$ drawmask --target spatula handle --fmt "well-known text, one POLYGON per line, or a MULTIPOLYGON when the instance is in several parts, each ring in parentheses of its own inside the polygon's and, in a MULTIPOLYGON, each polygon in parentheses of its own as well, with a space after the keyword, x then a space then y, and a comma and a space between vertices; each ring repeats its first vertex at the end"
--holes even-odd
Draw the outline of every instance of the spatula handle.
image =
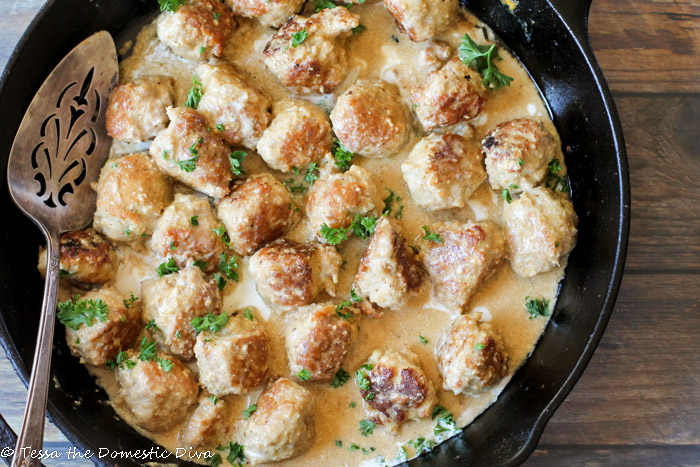
POLYGON ((28 387, 28 394, 22 427, 17 443, 11 466, 16 467, 39 466, 41 462, 37 455, 43 446, 44 427, 49 384, 53 339, 59 277, 60 248, 57 234, 47 234, 47 252, 48 262, 42 309, 40 318, 38 336, 31 375, 28 387))

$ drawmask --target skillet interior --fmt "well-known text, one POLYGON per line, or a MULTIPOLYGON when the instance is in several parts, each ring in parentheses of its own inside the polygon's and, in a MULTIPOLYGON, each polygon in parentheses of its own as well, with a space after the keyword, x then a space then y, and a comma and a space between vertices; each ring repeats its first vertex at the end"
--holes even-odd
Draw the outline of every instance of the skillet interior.
MULTIPOLYGON (((573 193, 573 202, 580 219, 578 244, 571 255, 553 318, 531 357, 515 375, 495 404, 468 426, 463 435, 442 444, 428 456, 414 462, 438 466, 455 464, 492 465, 521 463, 533 450, 548 419, 572 388, 590 358, 608 320, 620 282, 627 244, 629 213, 629 186, 625 151, 616 111, 588 44, 585 29, 589 0, 536 0, 522 3, 514 16, 495 0, 467 0, 464 5, 492 27, 530 72, 548 104, 563 141, 573 193)), ((92 33, 105 28, 115 36, 154 10, 155 0, 98 0, 75 2, 50 0, 24 35, 3 73, 0 91, 0 107, 5 118, 0 131, 0 196, 4 225, 0 233, 0 341, 25 385, 35 343, 42 288, 36 270, 36 245, 43 241, 38 229, 15 208, 8 195, 6 176, 7 157, 16 131, 29 101, 51 70, 74 45, 92 33)), ((149 449, 155 445, 115 417, 104 392, 98 388, 83 366, 69 354, 62 331, 56 333, 52 366, 54 381, 49 394, 49 411, 51 419, 77 447, 95 452, 102 447, 111 451, 149 449)), ((0 440, 3 445, 14 445, 13 434, 0 417, 0 440)), ((92 458, 102 465, 141 465, 134 461, 92 458)))

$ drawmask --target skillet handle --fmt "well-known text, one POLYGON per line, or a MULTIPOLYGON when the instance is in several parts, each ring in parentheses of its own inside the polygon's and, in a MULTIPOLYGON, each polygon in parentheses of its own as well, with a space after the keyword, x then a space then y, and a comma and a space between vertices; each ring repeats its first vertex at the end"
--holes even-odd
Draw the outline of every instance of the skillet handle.
POLYGON ((593 0, 549 0, 551 3, 561 15, 576 37, 584 43, 582 45, 588 46, 588 23, 590 8, 593 0))

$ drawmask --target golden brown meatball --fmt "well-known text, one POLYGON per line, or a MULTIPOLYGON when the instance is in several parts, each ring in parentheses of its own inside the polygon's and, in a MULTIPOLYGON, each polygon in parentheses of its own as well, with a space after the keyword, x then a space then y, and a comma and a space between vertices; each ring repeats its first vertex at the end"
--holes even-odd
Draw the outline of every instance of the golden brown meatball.
POLYGON ((227 414, 226 400, 216 398, 205 391, 204 390, 199 397, 197 407, 194 409, 178 432, 177 441, 178 447, 186 449, 196 449, 206 445, 214 444, 218 438, 224 434, 225 428, 225 421, 227 414))
POLYGON ((346 38, 352 34, 352 28, 357 27, 359 23, 359 16, 350 13, 347 8, 337 7, 330 9, 325 9, 310 17, 294 16, 282 26, 266 45, 263 51, 265 64, 279 79, 284 85, 301 94, 316 93, 330 93, 343 81, 348 71, 346 50, 344 44, 346 38), (304 37, 302 42, 297 38, 304 37))
POLYGON ((191 60, 209 60, 212 56, 221 57, 231 32, 236 24, 232 11, 218 0, 194 0, 184 5, 178 7, 176 12, 164 11, 157 20, 157 37, 176 54, 191 60))
POLYGON ((185 184, 205 194, 218 198, 224 197, 229 192, 229 184, 233 177, 229 157, 230 149, 216 131, 209 127, 206 117, 196 110, 189 108, 169 108, 167 111, 171 121, 167 129, 160 132, 151 145, 149 151, 159 168, 164 172, 185 184))
POLYGON ((273 169, 288 173, 294 167, 301 168, 324 157, 331 149, 331 127, 328 117, 320 107, 301 100, 283 100, 275 103, 273 110, 273 119, 270 125, 263 134, 257 145, 257 151, 266 163, 273 169))
POLYGON ((420 206, 429 210, 446 209, 465 206, 466 202, 472 194, 486 179, 486 174, 481 164, 482 156, 480 150, 477 145, 467 141, 459 135, 449 134, 431 134, 418 142, 414 147, 406 160, 401 167, 408 189, 414 201, 420 206))
POLYGON ((436 297, 442 304, 456 312, 461 312, 461 308, 468 302, 479 286, 494 274, 504 257, 504 239, 498 226, 489 222, 461 224, 453 222, 431 224, 428 228, 431 233, 439 235, 439 240, 421 240, 420 254, 423 262, 432 279, 436 297))
POLYGON ((209 329, 203 331, 199 334, 194 348, 200 372, 200 382, 210 393, 220 396, 231 394, 243 394, 247 393, 264 382, 267 376, 270 345, 268 337, 257 318, 250 319, 240 312, 229 317, 224 327, 217 331, 209 329))
POLYGON ((223 240, 215 231, 220 225, 207 198, 193 195, 177 194, 174 201, 164 212, 156 224, 153 235, 148 244, 149 248, 165 261, 169 257, 174 258, 177 266, 181 268, 196 261, 201 268, 208 272, 216 272, 220 259, 220 255, 228 251, 223 240), (206 263, 205 267, 202 262, 206 263))
POLYGON ((417 258, 393 222, 386 217, 382 216, 377 223, 373 234, 361 259, 355 279, 355 287, 358 294, 365 297, 381 307, 398 308, 402 306, 410 296, 419 290, 421 285, 424 271, 417 258))
POLYGON ((218 216, 224 224, 230 238, 231 246, 235 251, 244 256, 250 255, 264 245, 282 236, 294 220, 291 196, 288 191, 278 180, 268 173, 252 174, 244 181, 237 184, 229 196, 221 200, 217 209, 218 216))
POLYGON ((106 111, 106 125, 107 133, 116 140, 134 143, 141 142, 153 139, 157 133, 167 126, 168 120, 166 109, 173 104, 174 92, 172 78, 157 76, 149 76, 115 86, 109 97, 109 105, 106 111))
POLYGON ((311 393, 300 385, 286 378, 280 378, 268 386, 257 399, 257 409, 244 424, 242 438, 246 456, 253 464, 278 461, 296 456, 310 446, 314 438, 315 431, 313 421, 313 402, 311 393))
POLYGON ((417 117, 427 132, 435 128, 455 124, 475 118, 481 111, 485 103, 484 90, 481 80, 481 76, 457 58, 454 58, 439 70, 431 72, 421 84, 415 87, 412 92, 412 99, 417 117))
POLYGON ((304 2, 303 0, 226 0, 226 4, 233 9, 234 14, 246 17, 255 17, 264 26, 278 28, 291 17, 300 11, 304 2))
MULTIPOLYGON (((175 427, 185 419, 190 407, 196 402, 199 388, 195 377, 189 369, 177 359, 164 353, 153 353, 152 359, 144 361, 137 357, 138 351, 130 350, 129 359, 116 368, 115 377, 119 386, 118 401, 124 403, 132 415, 135 423, 142 428, 152 432, 162 432, 175 427)), ((146 355, 143 351, 145 341, 142 341, 142 351, 140 355, 146 355)))
POLYGON ((361 396, 369 406, 367 410, 369 417, 376 423, 383 424, 398 425, 406 421, 429 417, 433 407, 438 401, 432 383, 426 376, 420 365, 418 357, 411 350, 405 349, 400 351, 389 350, 385 352, 379 350, 375 350, 366 364, 359 368, 356 377, 356 383, 359 387, 361 396))
POLYGON ((291 373, 298 376, 303 370, 307 370, 311 378, 305 378, 311 381, 327 382, 332 380, 341 367, 347 356, 351 345, 356 337, 356 326, 336 313, 336 305, 314 305, 300 309, 291 315, 287 322, 285 335, 287 352, 291 373))
POLYGON ((514 192, 534 187, 543 181, 547 172, 548 163, 555 157, 556 145, 553 137, 542 123, 529 119, 515 119, 498 125, 487 133, 482 143, 485 156, 485 164, 491 186, 497 190, 508 189, 514 192))
POLYGON ((301 244, 287 239, 279 239, 256 252, 251 258, 249 265, 251 275, 255 281, 257 290, 260 295, 274 304, 282 306, 300 306, 310 304, 321 291, 325 290, 329 295, 334 296, 340 267, 343 259, 332 246, 312 243, 301 244))
MULTIPOLYGON (((96 285, 103 284, 112 280, 116 274, 118 263, 118 259, 114 250, 107 240, 91 228, 63 233, 60 238, 60 262, 61 276, 76 284, 96 285)), ((41 276, 45 278, 47 263, 47 256, 46 249, 42 247, 39 255, 38 266, 41 276)))
POLYGON ((322 178, 315 182, 309 191, 306 206, 306 212, 311 227, 314 232, 319 233, 323 224, 325 224, 332 228, 346 228, 350 226, 356 215, 366 215, 378 211, 381 201, 369 171, 354 164, 347 172, 332 174, 326 178, 322 178))
POLYGON ((79 298, 74 298, 58 305, 59 311, 58 315, 59 319, 66 327, 66 340, 73 355, 80 358, 81 363, 97 366, 105 365, 107 361, 115 359, 118 353, 132 346, 140 333, 141 327, 139 321, 141 305, 139 301, 131 302, 125 302, 125 297, 112 287, 109 287, 89 292, 79 298), (84 318, 86 309, 95 313, 96 317, 86 321, 78 318, 84 318))
POLYGON ((435 1, 423 0, 384 0, 384 6, 394 19, 399 30, 407 34, 412 41, 419 42, 432 39, 446 29, 456 18, 458 14, 458 0, 439 0, 435 1))
POLYGON ((508 370, 507 362, 508 358, 500 333, 493 329, 489 323, 480 323, 468 316, 460 315, 442 332, 437 345, 436 352, 438 367, 442 376, 444 388, 458 394, 463 392, 475 393, 495 385, 505 376, 508 370))
POLYGON ((417 65, 426 73, 427 73, 437 70, 442 67, 447 60, 449 60, 453 53, 453 49, 446 43, 438 40, 431 40, 425 47, 418 56, 418 61, 417 65))
POLYGON ((575 246, 577 233, 576 227, 578 219, 571 203, 566 197, 552 192, 549 188, 539 187, 523 193, 509 204, 504 205, 503 220, 506 242, 506 255, 510 262, 512 268, 520 277, 531 277, 540 273, 549 271, 562 265, 564 259, 575 246))
POLYGON ((205 316, 209 313, 218 314, 221 307, 221 298, 216 284, 205 281, 202 272, 196 267, 190 266, 182 270, 159 278, 154 280, 144 281, 141 286, 141 292, 143 304, 142 323, 148 323, 153 321, 157 327, 152 329, 154 338, 158 344, 176 356, 188 360, 193 358, 196 333, 192 325, 192 318, 205 316))
POLYGON ((95 187, 97 194, 96 209, 93 225, 96 231, 103 234, 113 241, 133 243, 152 232, 155 223, 163 211, 171 201, 173 196, 171 179, 161 172, 146 153, 137 153, 109 159, 102 169, 99 180, 95 187))
POLYGON ((407 109, 401 99, 396 86, 383 81, 361 81, 354 85, 339 97, 330 117, 333 124, 333 129, 340 142, 348 150, 366 157, 379 158, 388 156, 396 152, 409 139, 411 126, 407 109))
POLYGON ((254 149, 259 139, 269 122, 271 103, 267 96, 256 86, 251 83, 248 76, 235 68, 232 64, 221 64, 217 65, 201 64, 197 69, 197 75, 201 78, 204 92, 197 109, 208 118, 212 125, 223 126, 221 133, 224 140, 232 145, 241 144, 249 148, 254 149))

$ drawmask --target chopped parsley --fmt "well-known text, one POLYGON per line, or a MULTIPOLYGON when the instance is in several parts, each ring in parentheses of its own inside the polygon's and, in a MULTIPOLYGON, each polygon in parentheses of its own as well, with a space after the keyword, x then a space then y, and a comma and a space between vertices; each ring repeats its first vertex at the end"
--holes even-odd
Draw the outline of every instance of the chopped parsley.
POLYGON ((388 216, 392 213, 394 201, 399 204, 399 208, 394 215, 395 218, 399 219, 403 218, 402 217, 404 206, 400 202, 402 201, 402 197, 400 195, 396 195, 392 190, 387 188, 389 195, 383 200, 384 206, 382 213, 383 216, 388 216))
POLYGON ((300 381, 305 381, 310 380, 312 376, 309 370, 305 368, 298 372, 297 376, 300 381))
POLYGON ((435 442, 426 439, 422 437, 420 437, 415 440, 409 441, 408 444, 414 448, 419 454, 425 452, 430 452, 436 444, 435 442))
POLYGON ((232 465, 241 465, 245 460, 244 447, 238 443, 229 442, 228 446, 224 445, 220 445, 215 449, 223 451, 227 449, 229 450, 229 454, 227 456, 227 461, 232 465))
POLYGON ((569 184, 565 177, 558 175, 563 169, 559 160, 555 158, 548 163, 548 170, 546 182, 546 186, 555 191, 563 192, 567 192, 569 188, 569 184))
POLYGON ((323 236, 330 245, 338 245, 347 238, 348 238, 351 231, 351 229, 347 228, 333 228, 329 227, 325 222, 321 227, 320 232, 322 236, 323 236))
POLYGON ((198 81, 196 76, 193 77, 193 85, 189 90, 185 106, 196 110, 202 97, 202 84, 198 81))
POLYGON ((512 202, 512 199, 510 191, 508 188, 504 188, 501 193, 502 198, 509 204, 512 202))
POLYGON ((302 184, 296 185, 294 185, 295 179, 291 178, 288 180, 283 182, 283 185, 293 194, 305 194, 308 189, 308 187, 302 184))
POLYGON ((218 403, 218 398, 217 396, 212 394, 208 396, 209 400, 213 403, 212 404, 216 405, 217 401, 218 403))
POLYGON ((160 7, 160 11, 165 11, 176 12, 179 7, 185 3, 185 0, 158 0, 160 7))
POLYGON ((243 410, 243 416, 244 420, 248 420, 248 419, 257 409, 257 405, 255 404, 251 404, 247 409, 243 410))
POLYGON ((225 131, 225 126, 223 124, 219 123, 215 125, 216 129, 222 132, 225 131))
POLYGON ((133 291, 131 294, 130 292, 130 296, 128 299, 124 299, 123 302, 126 308, 129 309, 132 304, 138 300, 138 298, 134 296, 133 291))
POLYGON ((440 405, 437 405, 433 408, 431 417, 433 421, 437 419, 437 423, 434 429, 434 435, 439 436, 446 432, 451 433, 457 431, 462 431, 457 428, 452 414, 447 409, 440 405))
POLYGON ((365 419, 364 419, 360 421, 360 431, 362 435, 366 437, 372 434, 375 427, 375 423, 369 420, 365 419))
POLYGON ((349 408, 354 409, 352 408, 356 408, 356 402, 352 401, 349 404, 349 408))
POLYGON ((227 283, 226 279, 219 273, 218 272, 213 275, 213 279, 215 282, 217 286, 219 291, 223 291, 227 283))
POLYGON ((343 445, 342 441, 340 440, 335 440, 335 445, 338 447, 342 447, 343 445))
POLYGON ((197 215, 190 217, 190 221, 191 225, 195 227, 199 225, 198 219, 198 215, 197 215))
POLYGON ((212 332, 218 332, 228 323, 229 317, 225 312, 218 315, 209 313, 202 317, 193 317, 191 321, 192 326, 196 332, 198 334, 205 330, 212 332))
POLYGON ((495 43, 488 46, 480 46, 474 42, 468 34, 465 34, 460 44, 458 54, 461 61, 468 66, 474 66, 482 75, 483 82, 484 86, 490 89, 497 89, 505 86, 509 86, 513 78, 499 72, 498 68, 493 63, 494 60, 501 60, 498 54, 498 48, 495 43))
POLYGON ((549 315, 549 301, 543 298, 539 299, 531 299, 528 295, 526 298, 526 309, 530 315, 530 319, 533 319, 539 316, 545 316, 545 317, 549 315))
POLYGON ((358 387, 362 390, 370 390, 371 382, 367 374, 367 371, 371 371, 374 365, 371 364, 363 364, 355 373, 355 381, 358 387))
POLYGON ((334 159, 334 163, 338 169, 345 173, 348 170, 352 164, 352 160, 355 154, 344 147, 340 141, 336 140, 333 145, 332 150, 333 157, 334 159))
POLYGON ((365 26, 362 24, 358 24, 358 25, 359 26, 352 28, 352 33, 355 34, 355 35, 360 34, 366 30, 366 26, 365 26))
POLYGON ((245 151, 238 150, 229 154, 229 159, 231 166, 231 170, 234 175, 238 176, 243 175, 242 164, 247 155, 245 151))
POLYGON ((71 277, 75 275, 75 273, 63 269, 59 269, 59 277, 71 277))
POLYGON ((350 374, 341 367, 336 373, 331 383, 332 388, 338 388, 343 386, 350 378, 350 374))
POLYGON ((419 335, 419 339, 421 343, 426 344, 428 344, 428 339, 423 336, 424 335, 419 335))
POLYGON ((201 260, 195 260, 193 263, 194 266, 199 267, 203 272, 208 266, 208 262, 201 260))
POLYGON ((157 358, 158 365, 159 365, 161 369, 167 373, 168 372, 173 368, 174 364, 171 360, 163 358, 157 358))
POLYGON ((221 13, 213 12, 213 16, 216 21, 218 21, 220 17, 221 13))
POLYGON ((157 332, 160 331, 160 330, 156 323, 154 319, 151 319, 147 324, 145 327, 146 330, 153 330, 153 332, 157 332))
POLYGON ((237 257, 234 255, 227 259, 226 253, 222 252, 220 256, 220 260, 217 267, 220 272, 224 274, 227 279, 237 282, 239 281, 239 274, 237 270, 239 266, 237 262, 237 257))
POLYGON ((307 39, 308 33, 306 28, 305 28, 300 31, 293 33, 291 43, 292 47, 296 48, 300 45, 307 39))
POLYGON ((314 0, 314 11, 317 13, 324 9, 332 9, 338 6, 337 4, 330 0, 314 0))
POLYGON ((365 301, 363 299, 363 298, 358 295, 357 294, 354 289, 351 289, 351 297, 352 301, 357 303, 365 301))
POLYGON ((193 156, 189 159, 178 161, 172 161, 182 170, 188 173, 193 172, 196 168, 196 164, 199 159, 199 153, 197 147, 203 143, 203 137, 201 137, 188 148, 188 152, 193 156))
POLYGON ((201 46, 199 52, 200 56, 201 55, 205 52, 206 48, 205 46, 201 46))
POLYGON ((89 327, 93 325, 96 318, 101 322, 106 322, 109 309, 107 305, 102 299, 93 300, 91 299, 83 300, 79 300, 79 295, 75 295, 73 298, 58 304, 58 318, 63 325, 77 331, 83 323, 89 327))
POLYGON ((170 257, 167 262, 161 263, 158 267, 157 272, 160 277, 174 273, 179 271, 174 258, 170 257))
POLYGON ((230 247, 230 239, 225 227, 221 225, 217 228, 212 229, 221 239, 224 244, 229 247, 230 247))
POLYGON ((244 310, 244 317, 251 321, 253 321, 254 318, 249 307, 244 310))
POLYGON ((136 366, 136 362, 130 359, 128 353, 124 351, 120 351, 117 355, 115 360, 110 360, 105 363, 111 371, 113 371, 118 368, 119 369, 124 369, 125 366, 127 369, 131 369, 136 366))
POLYGON ((124 231, 125 235, 130 236, 132 231, 131 230, 128 226, 124 231))
POLYGON ((157 358, 156 343, 155 341, 148 340, 145 335, 140 342, 140 352, 137 358, 144 362, 155 360, 157 358))
POLYGON ((315 181, 319 179, 319 168, 318 164, 314 161, 307 169, 304 177, 304 181, 310 185, 314 185, 315 181))
POLYGON ((485 349, 485 345, 482 343, 477 343, 476 345, 475 343, 474 349, 480 351, 485 349))
POLYGON ((353 303, 351 301, 345 300, 337 305, 336 308, 336 315, 343 319, 348 320, 354 316, 354 313, 350 310, 348 310, 345 314, 341 311, 346 308, 351 307, 353 303))
POLYGON ((423 238, 426 240, 435 242, 443 244, 444 242, 440 234, 435 232, 431 232, 427 225, 424 225, 423 228, 426 234, 423 238))

